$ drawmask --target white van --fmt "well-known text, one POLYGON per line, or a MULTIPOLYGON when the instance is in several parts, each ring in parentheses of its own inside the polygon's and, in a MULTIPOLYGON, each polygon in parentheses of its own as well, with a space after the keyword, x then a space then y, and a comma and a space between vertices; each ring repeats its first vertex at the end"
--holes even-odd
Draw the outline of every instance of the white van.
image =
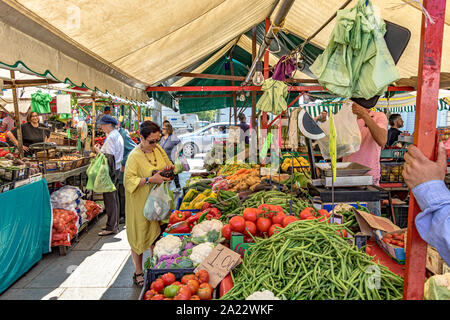
POLYGON ((172 109, 166 107, 162 107, 162 121, 168 120, 174 129, 174 134, 178 134, 176 135, 192 132, 196 130, 196 126, 197 122, 199 122, 197 114, 181 114, 172 110, 172 109))

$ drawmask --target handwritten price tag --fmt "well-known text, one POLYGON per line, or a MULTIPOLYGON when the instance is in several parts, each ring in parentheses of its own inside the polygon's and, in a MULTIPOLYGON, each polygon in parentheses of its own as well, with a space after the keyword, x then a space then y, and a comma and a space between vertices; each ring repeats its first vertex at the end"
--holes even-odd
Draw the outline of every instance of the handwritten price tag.
POLYGON ((202 261, 198 267, 194 271, 196 272, 202 269, 208 271, 209 275, 209 284, 214 288, 227 276, 230 271, 242 262, 241 257, 239 254, 220 244, 214 248, 214 249, 208 257, 202 261))

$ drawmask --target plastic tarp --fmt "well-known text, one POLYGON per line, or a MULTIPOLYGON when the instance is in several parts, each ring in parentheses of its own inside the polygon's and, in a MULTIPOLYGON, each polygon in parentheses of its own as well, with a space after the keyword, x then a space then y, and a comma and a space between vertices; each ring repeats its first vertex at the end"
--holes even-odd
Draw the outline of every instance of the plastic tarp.
POLYGON ((46 180, 44 179, 0 194, 1 211, 0 218, 0 294, 4 291, 36 263, 41 260, 43 254, 50 252, 50 243, 52 224, 52 213, 49 193, 46 180))

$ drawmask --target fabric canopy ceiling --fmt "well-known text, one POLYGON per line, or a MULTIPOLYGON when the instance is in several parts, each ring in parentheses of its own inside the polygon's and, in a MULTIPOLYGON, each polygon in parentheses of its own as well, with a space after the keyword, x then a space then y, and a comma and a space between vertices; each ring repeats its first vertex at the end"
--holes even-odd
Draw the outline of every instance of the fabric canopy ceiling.
MULTIPOLYGON (((106 6, 104 1, 62 0, 43 1, 39 0, 3 0, 0 4, 0 41, 7 50, 0 50, 0 62, 13 67, 19 62, 36 72, 45 75, 47 71, 60 81, 69 79, 78 85, 85 84, 90 88, 96 88, 138 101, 147 99, 144 94, 145 86, 154 86, 164 82, 222 48, 263 21, 272 11, 272 18, 276 15, 282 1, 272 10, 276 0, 169 0, 164 1, 138 0, 108 1, 106 6), (49 34, 44 36, 42 32, 33 32, 32 26, 45 29, 49 34), (82 63, 74 55, 85 57, 82 63)), ((373 5, 378 7, 382 18, 407 28, 412 32, 411 39, 397 66, 403 79, 417 76, 418 68, 422 11, 416 6, 405 0, 372 0, 373 5)), ((321 26, 342 4, 344 0, 296 0, 284 21, 283 31, 306 39, 321 26)), ((448 28, 450 20, 450 9, 447 5, 442 56, 441 72, 450 74, 450 34, 448 28)), ((333 20, 310 43, 321 50, 326 47, 334 24, 333 20)), ((248 48, 248 39, 240 37, 240 46, 248 48)), ((347 7, 355 6, 358 1, 354 0, 347 7)))

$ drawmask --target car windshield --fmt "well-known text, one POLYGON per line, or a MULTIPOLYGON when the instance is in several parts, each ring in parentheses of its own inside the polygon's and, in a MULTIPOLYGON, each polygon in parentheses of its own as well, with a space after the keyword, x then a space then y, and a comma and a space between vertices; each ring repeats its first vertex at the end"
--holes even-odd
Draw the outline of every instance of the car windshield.
POLYGON ((225 125, 213 125, 215 126, 207 127, 203 127, 192 132, 193 136, 194 135, 201 133, 210 134, 219 133, 219 127, 221 128, 223 127, 227 129, 227 126, 225 125))

